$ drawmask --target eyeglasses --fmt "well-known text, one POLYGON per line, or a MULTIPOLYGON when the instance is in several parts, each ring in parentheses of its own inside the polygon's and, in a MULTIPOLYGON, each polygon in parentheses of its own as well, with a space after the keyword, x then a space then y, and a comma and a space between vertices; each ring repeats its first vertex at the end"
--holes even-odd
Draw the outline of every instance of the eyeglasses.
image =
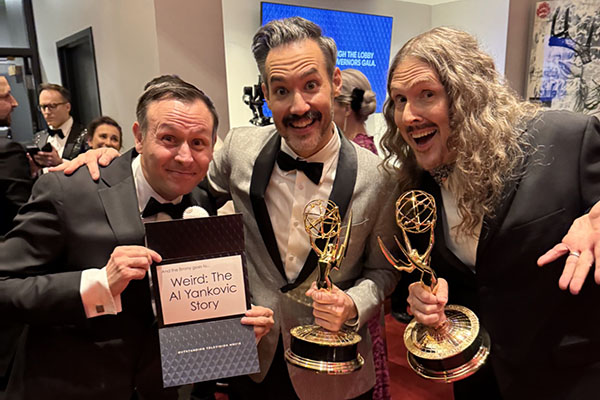
POLYGON ((39 105, 39 109, 42 111, 46 110, 47 108, 49 111, 53 111, 60 105, 66 104, 68 102, 63 102, 59 103, 43 104, 41 104, 39 105))

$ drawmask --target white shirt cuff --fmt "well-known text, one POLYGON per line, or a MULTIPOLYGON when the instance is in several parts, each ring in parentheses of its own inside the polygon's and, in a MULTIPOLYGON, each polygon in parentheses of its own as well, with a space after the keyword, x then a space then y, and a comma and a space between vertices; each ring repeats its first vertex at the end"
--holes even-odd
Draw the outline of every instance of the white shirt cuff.
POLYGON ((121 300, 120 295, 112 296, 108 282, 106 267, 99 269, 89 269, 82 271, 80 287, 80 293, 87 318, 91 318, 103 315, 115 315, 122 311, 121 300))

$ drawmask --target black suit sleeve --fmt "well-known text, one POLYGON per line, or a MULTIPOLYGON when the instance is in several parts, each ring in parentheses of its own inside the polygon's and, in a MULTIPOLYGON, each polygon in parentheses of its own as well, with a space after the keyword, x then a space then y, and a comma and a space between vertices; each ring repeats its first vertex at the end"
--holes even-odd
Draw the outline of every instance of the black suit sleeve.
POLYGON ((27 200, 31 192, 32 182, 30 176, 29 165, 23 147, 19 144, 8 139, 0 141, 0 235, 4 235, 12 228, 13 220, 18 210, 27 200))
POLYGON ((0 314, 6 319, 35 323, 61 322, 85 319, 85 313, 79 292, 81 270, 69 271, 64 260, 65 236, 63 232, 64 211, 61 206, 63 192, 56 174, 44 174, 34 186, 30 202, 24 205, 15 221, 16 225, 0 243, 0 314))

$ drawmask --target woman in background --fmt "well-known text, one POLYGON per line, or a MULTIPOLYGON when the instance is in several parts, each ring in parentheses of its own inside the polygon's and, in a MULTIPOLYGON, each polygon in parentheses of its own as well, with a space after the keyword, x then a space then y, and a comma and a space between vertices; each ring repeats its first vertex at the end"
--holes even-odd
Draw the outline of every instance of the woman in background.
POLYGON ((366 121, 370 114, 374 113, 376 108, 376 97, 366 76, 361 72, 355 69, 347 69, 342 71, 342 87, 341 94, 335 98, 334 105, 334 121, 348 139, 369 150, 377 155, 377 150, 373 138, 366 133, 366 121))

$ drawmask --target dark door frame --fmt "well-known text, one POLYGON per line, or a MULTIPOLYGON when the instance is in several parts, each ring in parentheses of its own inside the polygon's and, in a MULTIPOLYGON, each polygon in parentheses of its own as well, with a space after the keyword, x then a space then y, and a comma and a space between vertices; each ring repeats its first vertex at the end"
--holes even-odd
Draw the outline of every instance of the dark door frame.
POLYGON ((97 69, 94 43, 93 38, 92 27, 90 27, 71 35, 61 40, 56 43, 62 84, 73 93, 74 88, 73 88, 69 79, 68 64, 66 61, 66 57, 67 49, 75 47, 86 42, 90 47, 92 53, 94 68, 92 78, 95 82, 95 86, 97 94, 99 111, 99 115, 102 115, 102 111, 99 87, 98 82, 97 69))

